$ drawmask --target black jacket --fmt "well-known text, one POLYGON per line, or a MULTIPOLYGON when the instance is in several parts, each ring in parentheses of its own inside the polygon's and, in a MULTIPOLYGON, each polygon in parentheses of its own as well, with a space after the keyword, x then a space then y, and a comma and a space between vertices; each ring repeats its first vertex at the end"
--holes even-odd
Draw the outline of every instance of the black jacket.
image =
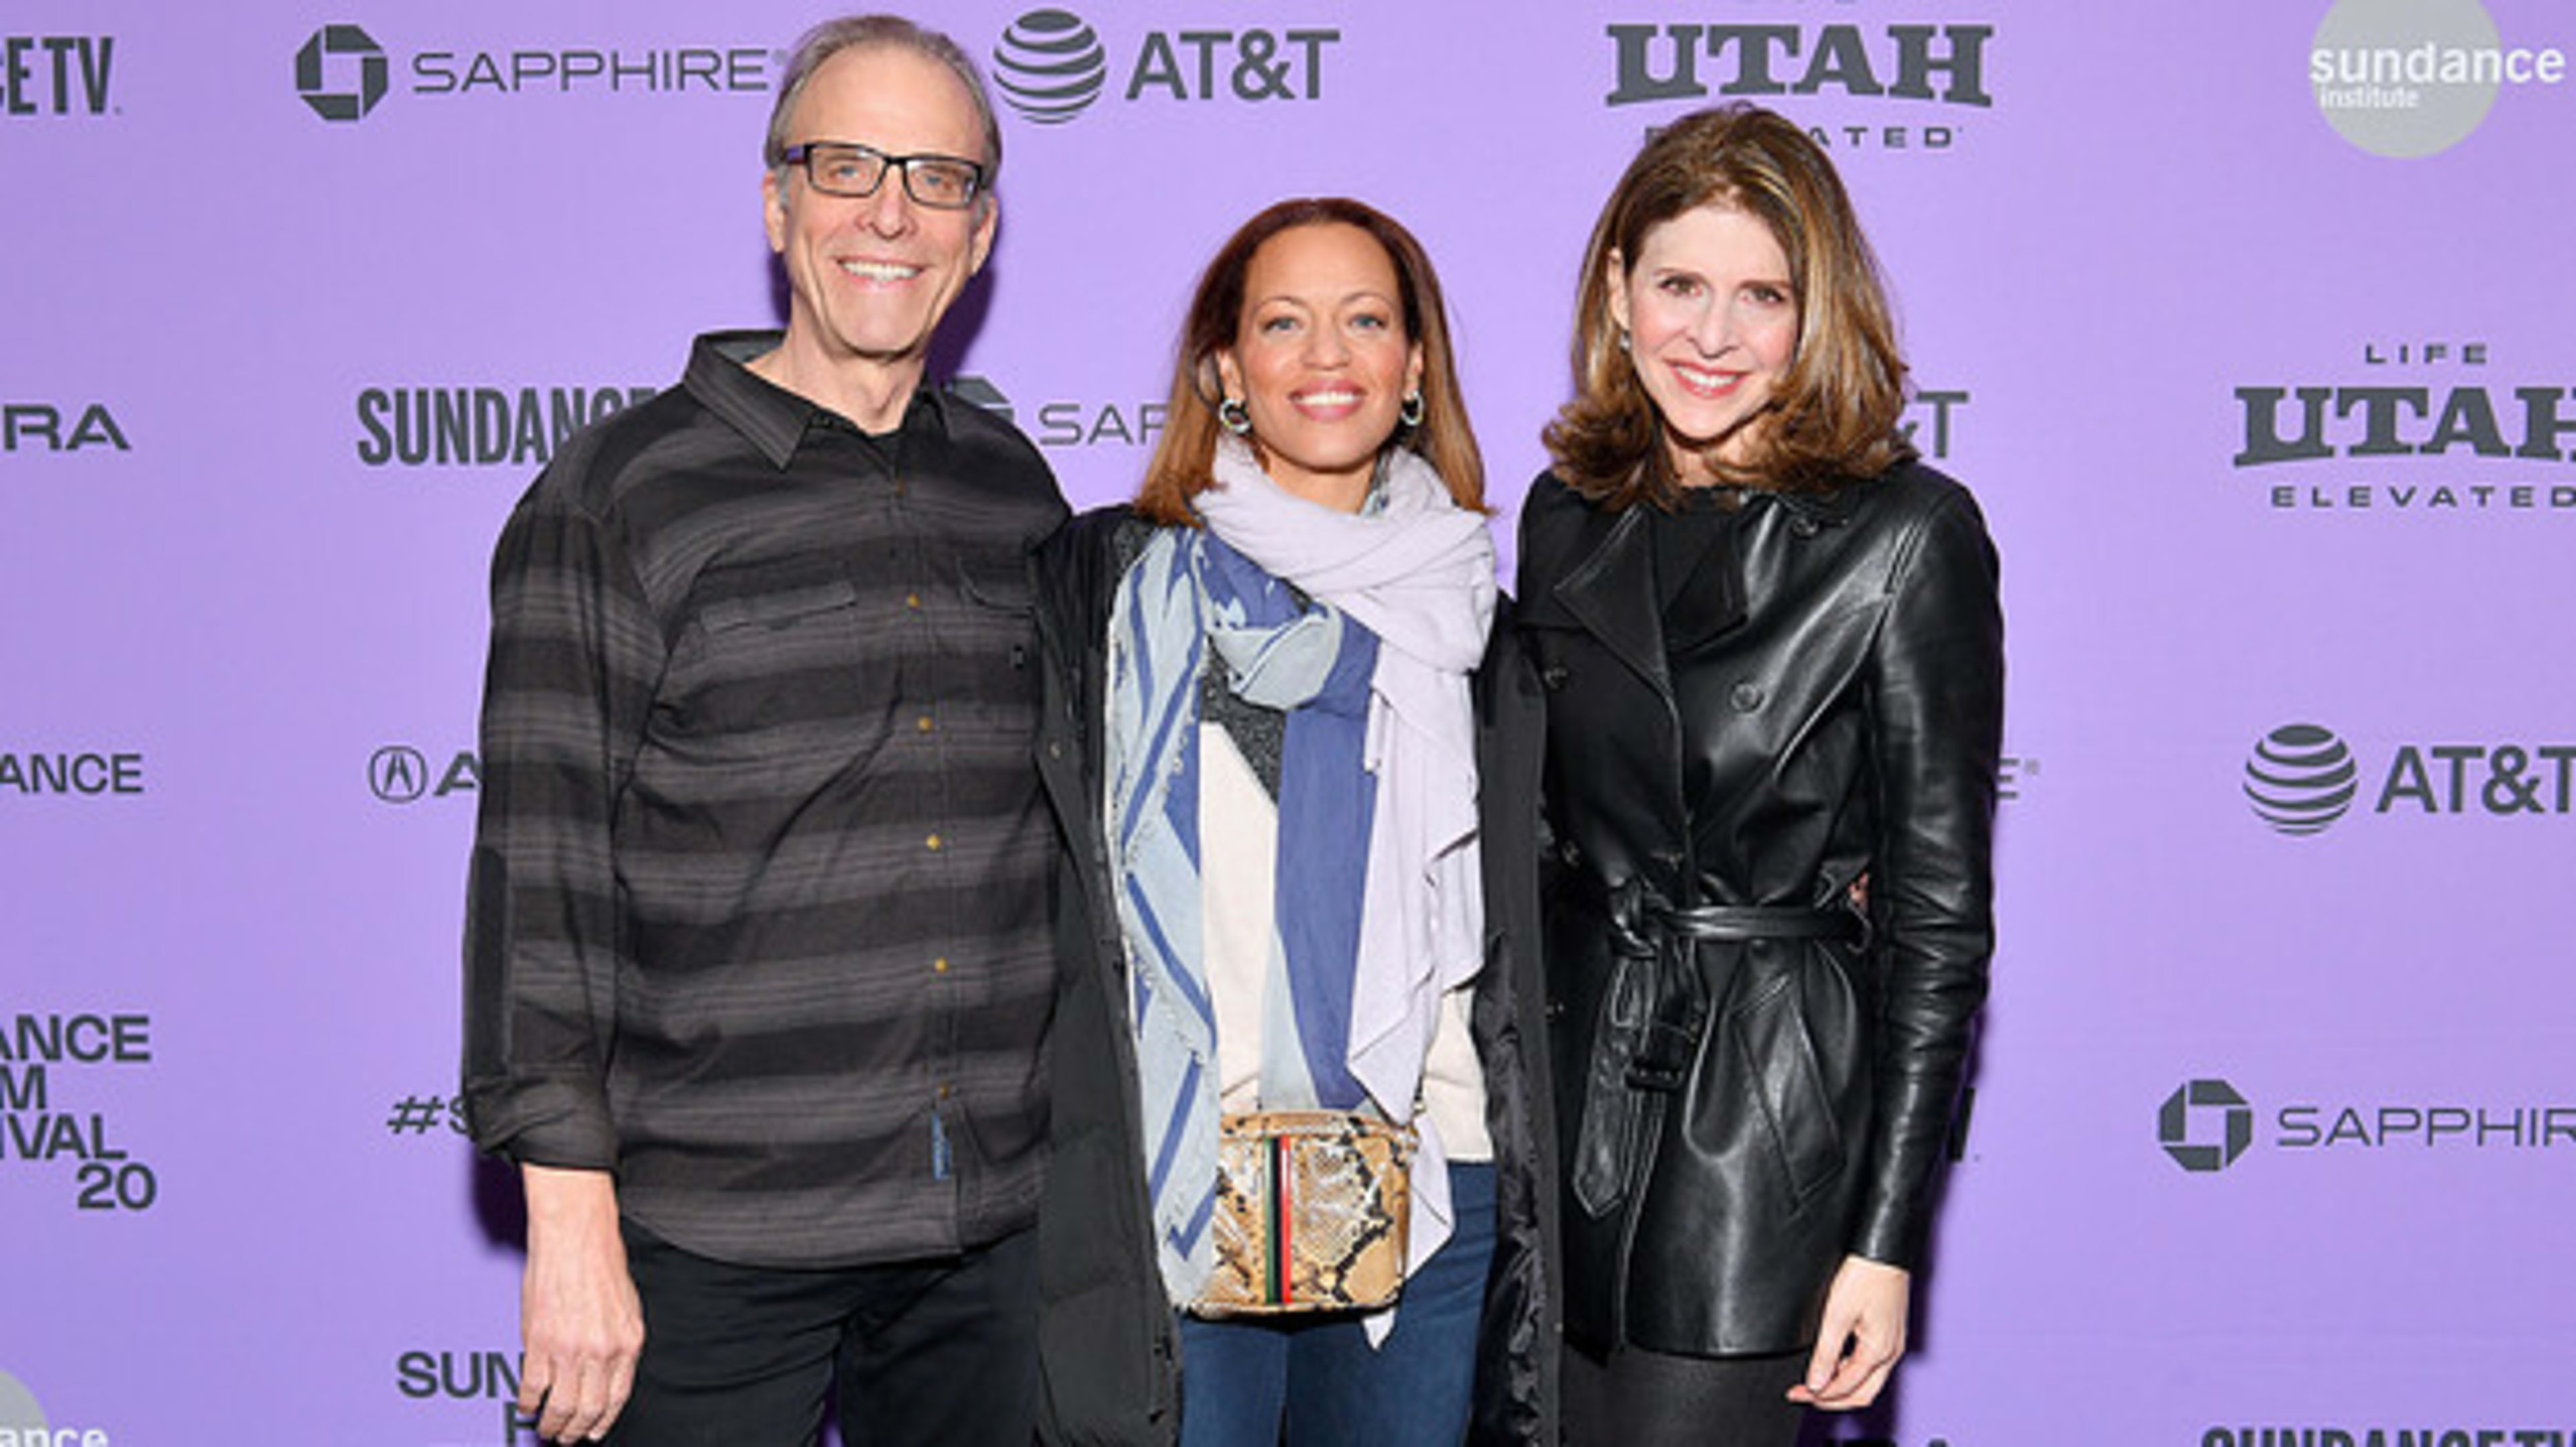
MULTIPOLYGON (((1128 989, 1100 815, 1106 631, 1119 569, 1119 530, 1145 527, 1123 508, 1078 517, 1039 551, 1036 566, 1046 701, 1038 749, 1040 769, 1067 841, 1056 911, 1061 972, 1051 1047, 1052 1153, 1039 1226, 1044 1441, 1073 1444, 1161 1444, 1177 1438, 1178 1336, 1152 1251, 1133 1042, 1122 1008, 1128 989)), ((1553 1443, 1556 1438, 1556 1289, 1550 1240, 1556 1204, 1552 1096, 1547 1086, 1536 945, 1536 809, 1542 717, 1535 673, 1519 663, 1510 628, 1497 624, 1494 649, 1476 681, 1480 769, 1489 806, 1483 852, 1487 889, 1487 966, 1477 980, 1470 1019, 1487 1078, 1487 1120, 1497 1151, 1500 1227, 1479 1349, 1477 1442, 1553 1443)))
POLYGON ((2002 657, 1995 557, 1970 494, 1932 469, 1911 463, 1820 496, 1749 493, 1705 582, 1724 596, 1697 640, 1675 653, 1664 635, 1649 508, 1607 512, 1542 476, 1523 509, 1518 623, 1546 695, 1546 812, 1553 831, 1543 902, 1554 1075, 1567 1184, 1563 1208, 1567 1330, 1586 1341, 1696 1354, 1793 1351, 1814 1341, 1826 1285, 1845 1254, 1915 1267, 1992 947, 1990 845, 2001 727, 2002 657))

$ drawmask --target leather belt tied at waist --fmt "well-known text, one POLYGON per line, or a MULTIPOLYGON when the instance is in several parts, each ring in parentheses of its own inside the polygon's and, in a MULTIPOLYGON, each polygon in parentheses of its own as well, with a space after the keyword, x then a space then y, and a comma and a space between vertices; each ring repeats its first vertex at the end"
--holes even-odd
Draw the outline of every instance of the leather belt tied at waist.
POLYGON ((1715 977, 1703 976, 1695 946, 1702 941, 1745 942, 1764 939, 1863 939, 1864 925, 1856 910, 1769 906, 1670 907, 1634 878, 1597 896, 1610 926, 1614 974, 1600 999, 1571 1177, 1578 1202, 1595 1216, 1605 1213, 1624 1198, 1634 1157, 1642 1147, 1649 1099, 1679 1090, 1690 1076, 1712 1008, 1725 996, 1731 973, 1732 955, 1715 977))

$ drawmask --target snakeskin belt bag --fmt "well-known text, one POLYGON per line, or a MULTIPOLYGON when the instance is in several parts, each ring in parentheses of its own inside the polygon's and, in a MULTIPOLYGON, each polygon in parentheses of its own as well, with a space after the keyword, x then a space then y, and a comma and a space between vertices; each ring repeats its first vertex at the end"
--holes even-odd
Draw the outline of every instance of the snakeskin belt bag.
POLYGON ((1393 1303, 1403 1283, 1409 1216, 1409 1169, 1416 1145, 1414 1130, 1370 1116, 1327 1110, 1280 1110, 1222 1116, 1214 1222, 1215 1268, 1192 1312, 1208 1316, 1370 1309, 1393 1303))

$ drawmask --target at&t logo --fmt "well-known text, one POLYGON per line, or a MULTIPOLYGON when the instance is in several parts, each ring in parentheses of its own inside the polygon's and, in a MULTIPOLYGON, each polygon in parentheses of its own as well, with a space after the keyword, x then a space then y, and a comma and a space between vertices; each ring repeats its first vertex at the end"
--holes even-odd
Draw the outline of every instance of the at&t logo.
MULTIPOLYGON (((1124 68, 1123 100, 1134 102, 1152 93, 1183 102, 1231 101, 1248 102, 1318 100, 1324 93, 1326 50, 1343 39, 1339 29, 1305 27, 1292 29, 1195 27, 1147 31, 1124 68)), ((1024 119, 1039 125, 1060 125, 1081 115, 1105 90, 1113 67, 1106 43, 1090 24, 1072 11, 1051 7, 1027 11, 1011 23, 992 53, 995 80, 1005 102, 1024 119)))
POLYGON ((331 23, 315 31, 297 52, 295 67, 296 87, 304 102, 326 121, 344 122, 362 119, 383 99, 388 87, 388 61, 382 48, 361 26, 331 23))
POLYGON ((2347 812, 2357 792, 2358 773, 2349 748, 2330 730, 2309 723, 2291 723, 2274 730, 2260 741, 2246 764, 2244 791, 2257 816, 2280 833, 2301 837, 2322 832, 2347 812))
POLYGON ((1107 54, 1096 33, 1082 18, 1065 10, 1048 8, 1027 12, 1011 24, 994 53, 996 84, 1013 110, 1034 124, 1060 125, 1080 115, 1099 95, 1107 73, 1107 54))
POLYGON ((425 798, 444 799, 459 793, 470 793, 479 789, 479 762, 472 752, 457 752, 442 770, 434 770, 424 752, 405 743, 380 747, 369 757, 368 776, 371 791, 380 802, 405 805, 425 798))
POLYGON ((2158 1110, 2158 1138, 2166 1154, 2185 1170, 2196 1173, 2217 1172, 2234 1163, 2251 1144, 2253 1135, 2253 1112, 2245 1097, 2224 1079, 2196 1079, 2176 1088, 2158 1110))
MULTIPOLYGON (((2391 753, 2372 798, 2370 813, 2454 817, 2568 816, 2576 806, 2576 743, 2401 743, 2391 753)), ((2256 815, 2276 831, 2295 836, 2322 834, 2360 801, 2364 770, 2358 754, 2331 730, 2308 722, 2278 727, 2257 744, 2245 768, 2243 790, 2256 815)))

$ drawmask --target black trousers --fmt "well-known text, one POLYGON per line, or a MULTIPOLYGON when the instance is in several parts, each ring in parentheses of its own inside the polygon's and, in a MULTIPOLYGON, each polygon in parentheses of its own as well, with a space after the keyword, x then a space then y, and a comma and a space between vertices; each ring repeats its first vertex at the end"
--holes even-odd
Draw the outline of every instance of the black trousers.
POLYGON ((831 1270, 778 1270, 731 1265, 692 1255, 630 1225, 625 1232, 629 1263, 641 1299, 646 1333, 634 1394, 606 1440, 617 1447, 805 1447, 819 1431, 827 1394, 836 1392, 838 1430, 845 1447, 1027 1447, 1033 1437, 1038 1385, 1036 1338, 1036 1232, 1030 1229, 956 1257, 831 1270))
POLYGON ((1602 1358, 1570 1343, 1563 1357, 1562 1391, 1566 1442, 1572 1447, 1795 1447, 1806 1408, 1785 1398, 1786 1391, 1802 1378, 1810 1354, 1806 1351, 1751 1357, 1701 1358, 1620 1348, 1602 1358))

